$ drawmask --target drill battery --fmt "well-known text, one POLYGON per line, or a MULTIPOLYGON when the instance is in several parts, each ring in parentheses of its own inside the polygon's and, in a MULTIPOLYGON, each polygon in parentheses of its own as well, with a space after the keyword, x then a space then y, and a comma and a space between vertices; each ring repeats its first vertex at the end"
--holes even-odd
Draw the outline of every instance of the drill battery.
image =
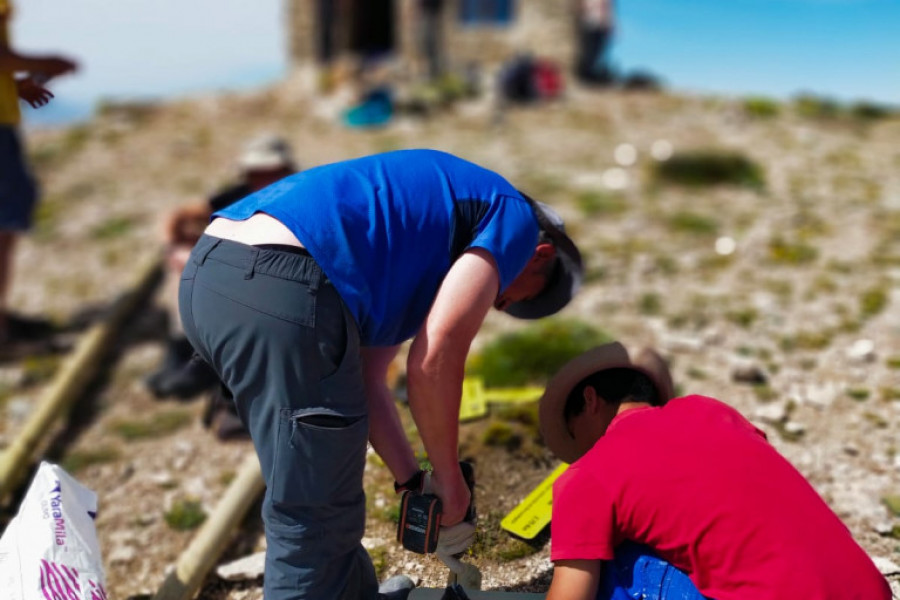
MULTIPOLYGON (((420 472, 414 479, 401 486, 396 484, 394 489, 406 489, 401 496, 400 519, 396 537, 405 549, 421 554, 433 553, 436 549, 441 525, 442 504, 437 495, 422 493, 423 481, 419 478, 423 476, 420 472)), ((474 491, 475 483, 474 466, 470 463, 464 461, 459 463, 463 477, 470 491, 470 501, 465 520, 474 523, 476 519, 474 491)))
POLYGON ((435 495, 418 493, 413 491, 405 491, 401 497, 400 516, 400 521, 398 525, 398 541, 408 550, 421 554, 433 553, 437 546, 442 509, 441 500, 435 495))

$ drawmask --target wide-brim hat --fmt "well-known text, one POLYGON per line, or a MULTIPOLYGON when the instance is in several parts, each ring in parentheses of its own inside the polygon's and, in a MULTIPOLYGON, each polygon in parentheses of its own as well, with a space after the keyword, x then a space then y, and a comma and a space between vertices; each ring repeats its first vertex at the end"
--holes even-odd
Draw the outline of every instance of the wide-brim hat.
POLYGON ((504 311, 512 316, 523 319, 536 319, 545 317, 556 313, 569 303, 582 285, 584 270, 581 254, 576 246, 566 233, 563 219, 548 205, 534 200, 523 194, 523 196, 531 205, 541 230, 546 233, 557 252, 557 266, 544 289, 538 296, 510 304, 504 311))
POLYGON ((660 404, 664 404, 674 396, 674 387, 668 366, 663 358, 651 348, 642 348, 630 356, 625 347, 619 342, 614 342, 591 349, 568 362, 555 374, 547 386, 539 406, 540 429, 544 440, 549 449, 564 462, 571 463, 580 458, 581 454, 569 432, 564 412, 568 397, 575 387, 588 376, 604 370, 619 368, 629 368, 645 374, 655 386, 660 404))
POLYGON ((272 171, 280 169, 292 169, 294 164, 291 148, 287 141, 280 137, 272 134, 264 134, 250 141, 246 146, 238 161, 239 167, 245 171, 272 171))

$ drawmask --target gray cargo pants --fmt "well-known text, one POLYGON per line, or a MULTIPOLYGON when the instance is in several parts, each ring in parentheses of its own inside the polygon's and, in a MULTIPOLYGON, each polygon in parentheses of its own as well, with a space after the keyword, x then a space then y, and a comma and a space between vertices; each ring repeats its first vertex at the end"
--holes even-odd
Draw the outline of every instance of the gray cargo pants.
POLYGON ((267 541, 264 591, 266 600, 367 600, 377 598, 377 582, 372 562, 361 544, 365 521, 365 498, 362 483, 368 436, 368 417, 361 369, 358 328, 341 299, 316 262, 308 255, 249 246, 204 235, 195 247, 180 281, 179 306, 186 336, 234 395, 239 415, 250 431, 267 487, 262 510, 267 541))

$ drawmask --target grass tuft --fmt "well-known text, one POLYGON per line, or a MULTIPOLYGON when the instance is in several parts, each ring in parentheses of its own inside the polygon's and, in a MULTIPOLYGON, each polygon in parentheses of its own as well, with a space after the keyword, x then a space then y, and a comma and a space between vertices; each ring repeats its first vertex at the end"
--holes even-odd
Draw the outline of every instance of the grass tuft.
POLYGON ((159 438, 175 432, 189 425, 193 418, 192 414, 186 411, 170 411, 159 413, 148 419, 129 421, 119 421, 112 424, 113 430, 122 438, 129 441, 152 438, 159 438))
POLYGON ((486 386, 491 387, 518 386, 532 383, 542 384, 570 359, 595 346, 612 340, 609 335, 581 321, 561 319, 548 319, 498 338, 469 360, 466 371, 469 375, 482 377, 486 386))
POLYGON ((198 527, 206 520, 207 516, 199 501, 190 499, 186 499, 175 502, 170 510, 165 513, 164 518, 169 527, 177 531, 187 531, 192 530, 198 527))
POLYGON ((661 183, 668 183, 693 187, 701 187, 721 185, 736 185, 758 189, 764 187, 764 177, 762 167, 739 153, 712 150, 676 155, 667 161, 655 164, 653 174, 655 179, 661 183))
POLYGON ((743 110, 748 116, 756 118, 769 118, 777 116, 780 111, 780 106, 778 102, 769 98, 758 96, 744 98, 743 105, 743 110))
POLYGON ((101 446, 91 450, 79 451, 70 452, 62 461, 62 467, 71 474, 76 474, 89 466, 101 464, 106 464, 114 462, 118 460, 120 456, 119 452, 114 448, 105 446, 101 446))

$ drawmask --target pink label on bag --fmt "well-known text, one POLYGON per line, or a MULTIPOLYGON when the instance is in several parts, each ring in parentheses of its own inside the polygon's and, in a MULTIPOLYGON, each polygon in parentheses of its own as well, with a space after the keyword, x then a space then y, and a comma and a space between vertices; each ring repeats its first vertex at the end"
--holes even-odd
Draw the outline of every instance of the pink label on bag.
MULTIPOLYGON (((41 559, 41 590, 46 600, 81 600, 82 598, 77 569, 71 568, 41 559)), ((107 600, 107 593, 102 584, 89 579, 90 591, 90 600, 107 600)))

